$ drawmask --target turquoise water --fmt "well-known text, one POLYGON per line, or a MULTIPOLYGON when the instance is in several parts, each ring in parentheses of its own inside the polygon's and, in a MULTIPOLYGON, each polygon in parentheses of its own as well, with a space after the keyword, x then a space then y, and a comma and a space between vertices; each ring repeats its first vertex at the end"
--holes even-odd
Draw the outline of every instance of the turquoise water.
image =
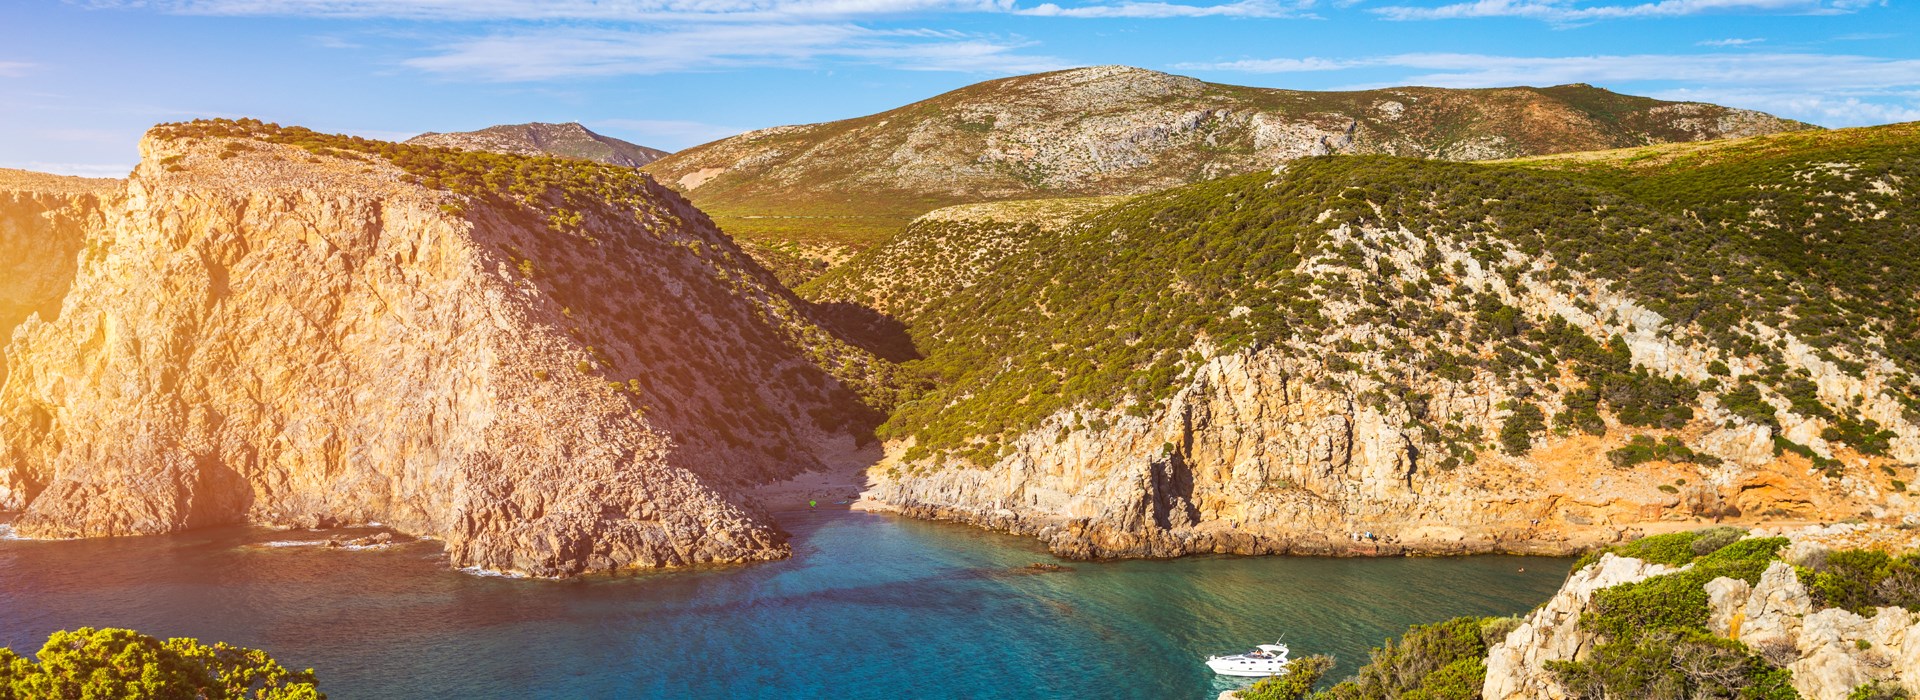
POLYGON ((0 644, 30 653, 54 630, 84 626, 130 627, 161 636, 191 636, 265 648, 290 666, 313 667, 333 698, 810 698, 1205 698, 1244 683, 1214 678, 1201 663, 1204 654, 1230 652, 1283 635, 1298 653, 1332 653, 1343 676, 1365 660, 1366 649, 1413 623, 1461 615, 1522 613, 1552 595, 1567 568, 1567 560, 1507 557, 1429 559, 1215 558, 1070 564, 1072 571, 1033 573, 1026 564, 1057 561, 1028 540, 952 525, 842 510, 783 514, 796 551, 792 560, 731 569, 552 582, 477 576, 447 570, 435 544, 418 543, 376 551, 332 551, 311 547, 260 547, 264 542, 314 536, 240 528, 149 538, 60 542, 0 541, 0 644))

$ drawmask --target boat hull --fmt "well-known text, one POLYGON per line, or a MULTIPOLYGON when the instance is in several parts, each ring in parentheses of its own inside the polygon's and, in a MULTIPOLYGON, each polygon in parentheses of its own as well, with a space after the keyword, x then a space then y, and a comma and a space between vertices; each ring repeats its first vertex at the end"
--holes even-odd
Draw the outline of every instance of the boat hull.
POLYGON ((1241 677, 1267 677, 1279 675, 1285 671, 1285 664, 1257 664, 1235 663, 1229 660, 1214 660, 1208 662, 1209 668, 1219 675, 1241 677))

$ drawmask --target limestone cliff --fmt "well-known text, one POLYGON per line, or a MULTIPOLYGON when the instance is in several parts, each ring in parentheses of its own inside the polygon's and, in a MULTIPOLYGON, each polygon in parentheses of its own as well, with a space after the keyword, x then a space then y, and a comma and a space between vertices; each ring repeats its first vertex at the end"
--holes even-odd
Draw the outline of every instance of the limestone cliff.
POLYGON ((1058 554, 1083 557, 1172 556, 1196 552, 1385 554, 1489 552, 1565 553, 1689 523, 1867 519, 1915 524, 1920 411, 1915 404, 1909 264, 1890 254, 1823 269, 1791 255, 1830 257, 1842 235, 1873 251, 1913 236, 1915 129, 1905 125, 1867 133, 1729 143, 1750 171, 1728 176, 1718 154, 1675 170, 1716 178, 1733 210, 1703 221, 1702 207, 1669 210, 1576 180, 1486 166, 1360 159, 1309 160, 1277 175, 1224 180, 1138 199, 1066 226, 973 235, 998 247, 983 272, 931 245, 879 247, 892 273, 816 289, 900 313, 936 381, 882 430, 891 440, 869 496, 886 508, 1036 535, 1058 554), (1814 298, 1844 287, 1846 310, 1814 298), (1775 207, 1796 212, 1798 228, 1774 221, 1775 207), (919 263, 941 271, 902 286, 919 263), (1845 139, 1889 141, 1849 152, 1845 139), (1752 175, 1788 183, 1725 184, 1752 175), (1783 257, 1772 236, 1794 240, 1783 257))
MULTIPOLYGON (((1759 576, 1757 585, 1737 578, 1718 577, 1704 583, 1707 608, 1706 631, 1715 637, 1740 642, 1772 666, 1790 671, 1793 690, 1807 700, 1843 700, 1858 688, 1872 684, 1920 693, 1920 617, 1903 607, 1878 607, 1865 616, 1842 608, 1817 606, 1793 563, 1773 559, 1759 576)), ((1583 696, 1562 684, 1547 662, 1589 659, 1602 639, 1581 623, 1583 615, 1596 614, 1595 592, 1692 568, 1693 564, 1677 568, 1606 554, 1598 562, 1573 573, 1555 597, 1525 617, 1520 626, 1488 650, 1483 697, 1492 700, 1556 699, 1583 696)), ((1809 564, 1827 552, 1816 531, 1791 533, 1793 543, 1781 556, 1809 564)))
POLYGON ((452 565, 540 575, 767 559, 786 555, 784 536, 734 489, 820 464, 851 448, 864 409, 842 380, 869 358, 813 327, 796 301, 685 201, 641 176, 541 159, 502 160, 487 171, 519 174, 513 185, 428 169, 444 152, 314 135, 247 121, 159 127, 142 142, 143 162, 122 187, 63 207, 34 191, 0 194, 6 243, 37 251, 6 297, 9 315, 31 307, 6 344, 7 377, 0 391, 0 508, 20 510, 13 530, 28 537, 134 536, 237 521, 288 527, 372 522, 444 540, 452 565), (580 199, 542 182, 589 183, 618 196, 580 199))

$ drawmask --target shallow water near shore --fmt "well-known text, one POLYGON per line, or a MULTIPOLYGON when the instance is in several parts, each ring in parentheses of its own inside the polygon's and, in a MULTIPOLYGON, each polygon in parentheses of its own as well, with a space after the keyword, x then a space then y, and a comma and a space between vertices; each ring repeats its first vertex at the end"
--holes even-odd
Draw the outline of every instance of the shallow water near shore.
POLYGON ((1202 665, 1204 654, 1233 652, 1284 635, 1297 654, 1333 653, 1343 676, 1365 661, 1366 650, 1411 624, 1469 614, 1523 614, 1558 590, 1569 559, 1505 557, 1374 559, 1196 557, 1171 561, 1059 562, 1028 539, 869 512, 823 511, 780 514, 793 539, 795 557, 776 563, 702 571, 547 581, 478 576, 451 571, 431 541, 354 551, 266 545, 320 535, 234 528, 146 538, 52 542, 0 541, 0 644, 31 654, 52 630, 91 626, 129 627, 160 636, 190 636, 264 648, 290 666, 316 668, 323 687, 334 699, 427 697, 920 698, 1208 698, 1246 682, 1216 678, 1202 665), (1063 563, 1068 571, 1033 571, 1028 564, 1063 563))

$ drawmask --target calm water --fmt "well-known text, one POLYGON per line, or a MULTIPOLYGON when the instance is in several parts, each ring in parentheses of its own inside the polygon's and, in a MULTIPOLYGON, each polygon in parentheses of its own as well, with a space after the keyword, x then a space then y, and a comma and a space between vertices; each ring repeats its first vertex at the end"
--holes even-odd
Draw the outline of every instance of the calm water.
POLYGON ((259 547, 260 543, 313 535, 237 529, 114 541, 38 542, 0 541, 0 643, 30 654, 56 628, 127 626, 161 636, 191 636, 265 648, 290 666, 315 668, 333 698, 715 697, 950 698, 1205 698, 1238 684, 1213 678, 1200 663, 1203 654, 1231 651, 1284 634, 1297 653, 1333 653, 1344 676, 1364 660, 1366 649, 1410 624, 1462 615, 1524 612, 1553 594, 1569 564, 1565 560, 1505 557, 1438 559, 1201 558, 1072 565, 1072 572, 1027 573, 1025 564, 1056 561, 1027 540, 951 525, 862 513, 824 512, 783 515, 797 555, 784 562, 723 570, 554 582, 475 576, 447 570, 431 542, 368 552, 259 547))

